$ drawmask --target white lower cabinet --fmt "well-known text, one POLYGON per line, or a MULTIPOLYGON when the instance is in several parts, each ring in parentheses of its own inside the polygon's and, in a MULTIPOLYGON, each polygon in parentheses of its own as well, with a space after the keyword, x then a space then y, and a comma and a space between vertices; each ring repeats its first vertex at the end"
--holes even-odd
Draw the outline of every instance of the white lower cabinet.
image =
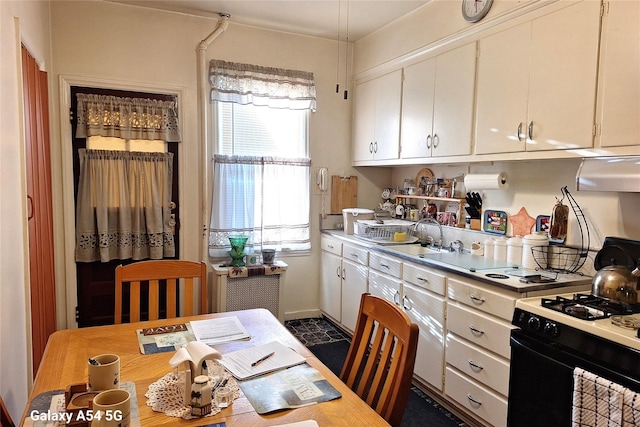
POLYGON ((403 308, 412 321, 419 325, 419 339, 414 370, 414 374, 431 385, 438 390, 442 391, 444 378, 443 372, 444 360, 444 328, 445 302, 443 297, 404 282, 402 286, 403 295, 402 300, 403 308))
POLYGON ((472 380, 449 366, 447 366, 446 371, 445 393, 449 397, 453 399, 473 415, 484 420, 492 426, 497 427, 502 427, 506 426, 508 404, 506 397, 495 392, 479 383, 472 380))
POLYGON ((328 238, 323 236, 321 240, 322 250, 321 284, 320 295, 320 308, 325 314, 351 331, 355 330, 361 295, 367 291, 368 265, 368 252, 365 248, 341 242, 337 240, 328 238))
POLYGON ((341 322, 344 327, 351 331, 355 330, 361 297, 363 293, 367 292, 368 270, 368 250, 353 245, 343 244, 342 271, 341 302, 341 322))
POLYGON ((328 316, 338 323, 341 322, 342 265, 342 243, 336 240, 327 238, 323 236, 321 239, 322 252, 321 253, 321 277, 320 300, 320 309, 328 316))
POLYGON ((509 382, 510 334, 514 327, 510 324, 518 294, 486 285, 478 282, 457 277, 449 277, 446 331, 446 343, 445 394, 476 417, 493 426, 506 426, 507 418, 507 401, 509 382))

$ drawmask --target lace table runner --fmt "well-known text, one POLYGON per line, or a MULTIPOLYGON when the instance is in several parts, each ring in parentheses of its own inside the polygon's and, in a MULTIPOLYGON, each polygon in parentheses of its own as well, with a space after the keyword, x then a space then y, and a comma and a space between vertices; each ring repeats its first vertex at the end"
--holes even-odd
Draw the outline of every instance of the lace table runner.
MULTIPOLYGON (((148 399, 146 403, 149 406, 156 412, 161 412, 168 416, 186 419, 198 418, 191 414, 191 408, 183 403, 185 380, 184 372, 176 372, 174 371, 167 374, 150 385, 145 395, 148 399)), ((232 400, 236 400, 240 396, 240 391, 237 382, 229 373, 222 377, 227 379, 226 387, 231 388, 233 395, 232 400)), ((206 416, 214 415, 220 412, 215 400, 212 400, 212 412, 206 416)), ((220 380, 209 379, 213 390, 220 380)))

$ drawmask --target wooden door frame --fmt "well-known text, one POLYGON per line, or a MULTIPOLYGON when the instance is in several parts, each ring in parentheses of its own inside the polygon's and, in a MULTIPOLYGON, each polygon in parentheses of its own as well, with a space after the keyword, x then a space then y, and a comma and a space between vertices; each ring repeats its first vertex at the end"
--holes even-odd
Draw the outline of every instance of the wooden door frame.
MULTIPOLYGON (((177 96, 179 122, 184 124, 184 112, 185 88, 173 86, 157 85, 116 80, 108 80, 74 76, 60 75, 58 91, 59 106, 61 163, 63 188, 61 189, 64 213, 63 227, 65 232, 58 235, 64 239, 64 256, 56 261, 58 267, 63 268, 65 288, 60 292, 65 292, 62 297, 65 302, 65 308, 58 309, 65 312, 66 328, 77 328, 75 309, 78 303, 77 298, 77 275, 75 259, 75 206, 71 123, 69 119, 69 112, 71 108, 71 102, 70 95, 72 86, 77 86, 97 88, 110 88, 118 90, 143 92, 173 95, 177 96)), ((183 149, 179 147, 181 153, 178 179, 179 187, 184 181, 184 175, 185 171, 183 149)), ((179 191, 179 206, 184 206, 184 192, 179 191)), ((180 259, 185 246, 181 244, 180 253, 175 256, 180 259)))

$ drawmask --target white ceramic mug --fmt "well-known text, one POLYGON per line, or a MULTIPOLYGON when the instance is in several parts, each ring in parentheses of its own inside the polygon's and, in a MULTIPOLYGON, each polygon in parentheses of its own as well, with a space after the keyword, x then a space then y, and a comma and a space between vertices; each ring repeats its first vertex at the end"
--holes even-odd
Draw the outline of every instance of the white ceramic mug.
POLYGON ((118 355, 112 354, 102 354, 90 358, 88 362, 88 391, 99 391, 113 389, 118 389, 120 384, 120 359, 118 355))
POLYGON ((114 390, 106 390, 101 392, 93 398, 92 409, 92 416, 91 427, 130 427, 131 397, 128 391, 120 389, 114 390))

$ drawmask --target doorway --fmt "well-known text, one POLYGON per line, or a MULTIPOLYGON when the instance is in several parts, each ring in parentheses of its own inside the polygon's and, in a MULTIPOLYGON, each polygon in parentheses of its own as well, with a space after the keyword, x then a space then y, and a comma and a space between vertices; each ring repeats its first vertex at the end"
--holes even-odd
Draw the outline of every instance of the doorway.
MULTIPOLYGON (((114 260, 107 262, 76 262, 77 303, 76 312, 76 319, 79 327, 97 326, 113 323, 115 296, 115 267, 121 264, 125 265, 140 260, 114 260)), ((153 99, 165 101, 175 101, 175 95, 166 95, 89 87, 71 86, 70 90, 73 155, 74 201, 77 203, 80 168, 79 150, 87 147, 87 139, 75 137, 77 128, 78 108, 76 94, 78 93, 113 96, 125 98, 138 98, 153 99)), ((168 142, 166 151, 173 153, 172 200, 176 204, 172 212, 175 217, 174 235, 175 253, 177 258, 179 251, 179 236, 180 216, 178 200, 179 200, 178 171, 178 142, 168 142)))
POLYGON ((53 228, 53 218, 49 126, 49 106, 47 73, 40 70, 36 61, 24 46, 22 46, 23 93, 25 130, 25 151, 27 186, 30 290, 31 334, 33 365, 33 376, 37 372, 48 338, 56 329, 53 228))

